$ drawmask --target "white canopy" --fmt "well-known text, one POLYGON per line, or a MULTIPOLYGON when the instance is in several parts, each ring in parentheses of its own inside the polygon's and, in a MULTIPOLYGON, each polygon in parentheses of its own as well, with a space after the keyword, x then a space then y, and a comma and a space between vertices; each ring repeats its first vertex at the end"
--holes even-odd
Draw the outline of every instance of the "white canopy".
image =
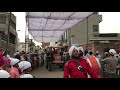
POLYGON ((94 12, 26 12, 26 16, 27 20, 28 30, 31 35, 34 39, 35 40, 39 42, 49 42, 58 41, 61 37, 63 33, 64 35, 64 32, 73 26, 87 17, 93 13, 94 12))

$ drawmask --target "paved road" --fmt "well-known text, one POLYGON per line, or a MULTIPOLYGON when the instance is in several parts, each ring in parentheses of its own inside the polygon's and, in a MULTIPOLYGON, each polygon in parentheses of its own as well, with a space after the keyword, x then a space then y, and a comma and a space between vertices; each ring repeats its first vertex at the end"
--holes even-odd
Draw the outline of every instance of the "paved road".
POLYGON ((37 68, 30 73, 34 76, 36 77, 34 78, 63 78, 63 70, 59 69, 61 68, 55 67, 55 69, 51 71, 49 71, 44 67, 46 66, 42 66, 42 67, 37 68))

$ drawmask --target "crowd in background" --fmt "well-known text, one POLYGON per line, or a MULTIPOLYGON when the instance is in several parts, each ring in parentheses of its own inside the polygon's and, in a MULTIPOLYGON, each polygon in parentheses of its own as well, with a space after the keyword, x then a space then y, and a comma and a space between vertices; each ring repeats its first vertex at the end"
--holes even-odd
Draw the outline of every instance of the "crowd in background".
MULTIPOLYGON (((35 50, 35 52, 27 52, 23 51, 21 52, 17 51, 15 52, 13 57, 12 58, 9 54, 10 51, 3 51, 2 46, 0 49, 0 78, 33 78, 35 77, 31 75, 30 72, 38 67, 39 67, 45 64, 47 68, 47 60, 49 60, 49 56, 51 56, 53 61, 54 58, 53 57, 54 54, 58 54, 62 56, 61 60, 64 60, 66 62, 70 60, 71 58, 69 52, 69 48, 67 47, 57 50, 54 47, 52 50, 47 48, 42 49, 38 51, 39 50, 35 50)), ((107 78, 119 78, 120 76, 120 52, 117 52, 113 49, 103 50, 104 53, 102 54, 101 55, 99 51, 94 52, 86 50, 88 49, 85 50, 81 47, 78 48, 83 52, 83 56, 82 54, 83 57, 89 56, 93 56, 96 57, 99 61, 101 67, 100 68, 101 72, 101 76, 107 78)))
POLYGON ((31 53, 23 51, 21 52, 17 51, 15 52, 13 57, 12 58, 9 54, 10 51, 4 51, 1 46, 0 51, 0 78, 33 78, 35 77, 31 75, 30 72, 35 69, 35 68, 43 65, 43 60, 39 54, 37 52, 31 53))
MULTIPOLYGON (((94 52, 90 50, 91 51, 85 50, 81 47, 74 47, 78 49, 79 55, 76 51, 76 55, 78 55, 77 57, 71 54, 70 53, 70 52, 74 54, 75 50, 74 52, 73 48, 71 52, 69 49, 70 62, 71 60, 80 61, 78 60, 82 61, 80 59, 76 60, 74 59, 79 58, 81 58, 87 61, 91 58, 90 56, 95 57, 97 62, 98 62, 99 66, 99 71, 101 71, 97 74, 100 75, 104 78, 120 78, 120 54, 119 50, 118 52, 114 49, 106 48, 108 49, 103 49, 103 53, 102 51, 103 55, 102 53, 101 55, 99 51, 94 52), (90 58, 88 58, 89 56, 90 58)), ((66 73, 66 71, 67 71, 71 72, 70 74, 73 75, 74 78, 74 72, 72 73, 72 71, 71 70, 65 70, 64 73, 66 73)), ((70 65, 69 65, 66 67, 70 69, 71 67, 72 69, 72 64, 70 65)), ((93 65, 93 67, 92 66, 91 64, 92 69, 93 68, 96 69, 95 65, 93 65)), ((89 61, 89 66, 90 64, 90 59, 89 61)), ((95 62, 93 61, 91 60, 91 62, 95 62)), ((70 50, 72 47, 71 45, 70 50)), ((95 64, 96 63, 91 63, 94 64, 95 64)), ((68 59, 68 61, 67 64, 69 61, 68 59)), ((77 74, 77 71, 76 72, 77 74)))

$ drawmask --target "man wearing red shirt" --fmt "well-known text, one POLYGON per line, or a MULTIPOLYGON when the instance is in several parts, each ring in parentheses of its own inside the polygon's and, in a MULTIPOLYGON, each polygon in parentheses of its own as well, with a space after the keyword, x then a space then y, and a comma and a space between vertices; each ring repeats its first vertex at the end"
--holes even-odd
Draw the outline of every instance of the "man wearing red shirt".
POLYGON ((101 78, 101 76, 95 73, 93 69, 92 69, 87 61, 83 58, 79 58, 78 48, 75 46, 71 46, 71 48, 69 50, 69 54, 71 58, 71 60, 67 61, 64 67, 64 76, 62 77, 67 78, 87 78, 87 73, 93 78, 101 78), (76 64, 76 63, 79 65, 78 67, 76 64))

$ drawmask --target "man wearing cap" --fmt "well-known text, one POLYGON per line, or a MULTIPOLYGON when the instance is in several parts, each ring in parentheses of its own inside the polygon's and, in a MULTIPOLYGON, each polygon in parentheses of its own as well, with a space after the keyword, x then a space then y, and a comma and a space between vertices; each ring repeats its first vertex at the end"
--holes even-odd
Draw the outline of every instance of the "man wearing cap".
POLYGON ((18 64, 20 60, 15 58, 11 58, 10 61, 11 59, 10 63, 11 67, 8 71, 10 75, 10 78, 20 78, 19 71, 18 70, 18 66, 19 68, 18 64))
POLYGON ((84 51, 85 50, 81 47, 78 47, 79 53, 79 57, 86 58, 84 54, 85 54, 84 51))
POLYGON ((78 54, 79 51, 77 47, 75 46, 71 46, 69 50, 69 54, 71 58, 71 60, 67 61, 64 67, 64 76, 62 77, 67 78, 89 78, 87 77, 87 73, 93 78, 100 78, 102 77, 94 72, 94 71, 90 66, 88 62, 85 62, 87 61, 83 58, 80 59, 79 56, 79 52, 78 54))
POLYGON ((116 70, 118 62, 118 58, 114 56, 116 53, 117 52, 113 49, 110 49, 109 52, 110 57, 106 58, 100 61, 104 62, 104 63, 105 77, 108 78, 117 78, 116 72, 117 68, 116 70))
POLYGON ((25 77, 29 75, 31 79, 31 75, 32 76, 30 73, 31 69, 31 63, 27 61, 21 61, 19 64, 19 68, 20 68, 22 72, 20 78, 26 78, 24 77, 28 78, 29 77, 25 77))

